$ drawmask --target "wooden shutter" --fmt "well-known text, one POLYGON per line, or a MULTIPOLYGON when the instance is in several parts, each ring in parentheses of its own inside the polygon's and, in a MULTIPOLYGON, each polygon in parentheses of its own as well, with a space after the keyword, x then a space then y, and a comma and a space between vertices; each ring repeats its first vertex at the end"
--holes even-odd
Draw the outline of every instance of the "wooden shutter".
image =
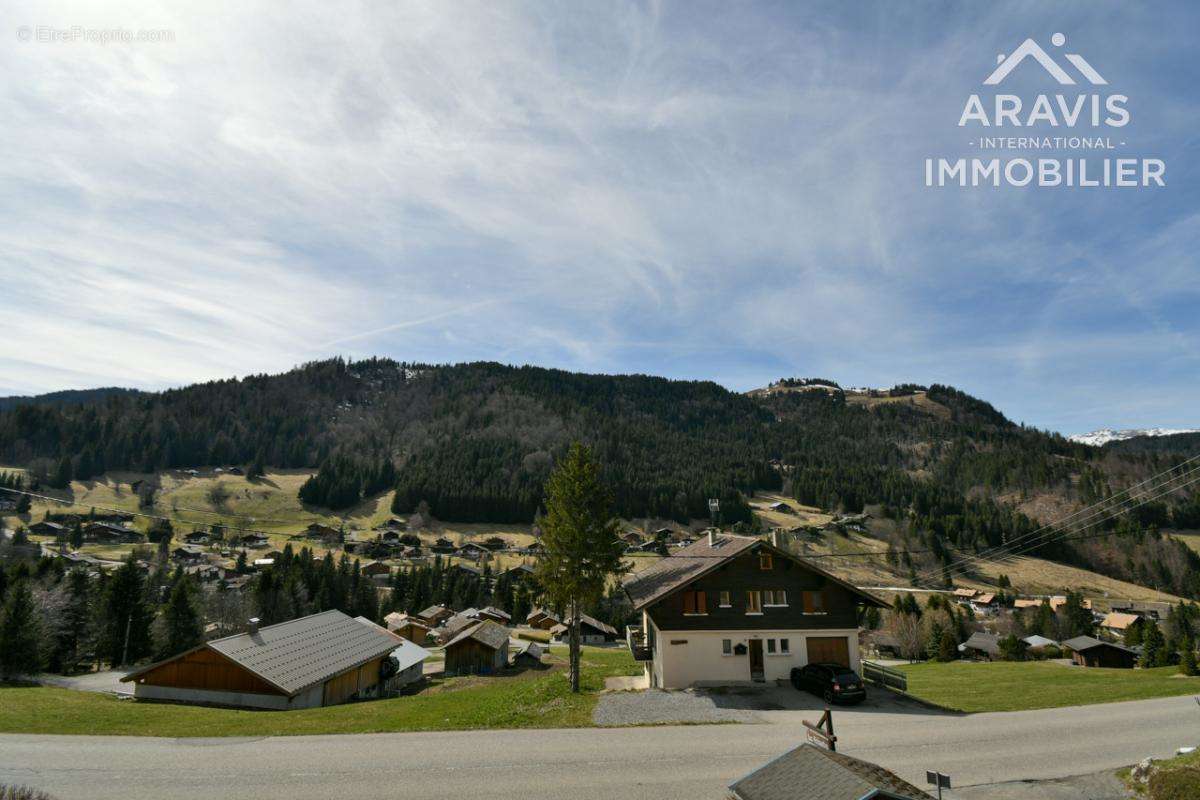
POLYGON ((696 613, 703 614, 707 614, 706 603, 706 593, 703 591, 697 591, 695 599, 696 613))
POLYGON ((691 591, 685 591, 683 594, 683 614, 691 614, 696 612, 695 603, 695 594, 691 591))

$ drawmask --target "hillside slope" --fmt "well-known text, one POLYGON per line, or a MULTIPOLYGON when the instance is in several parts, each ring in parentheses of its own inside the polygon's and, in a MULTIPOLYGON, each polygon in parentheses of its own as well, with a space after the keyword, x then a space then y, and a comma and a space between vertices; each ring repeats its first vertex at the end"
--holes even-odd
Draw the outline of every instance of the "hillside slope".
MULTIPOLYGON (((280 375, 213 382, 160 393, 108 396, 93 402, 57 406, 21 405, 0 413, 0 461, 30 466, 35 481, 59 487, 118 469, 147 472, 234 463, 320 471, 297 490, 309 505, 348 510, 391 493, 390 512, 405 514, 423 503, 442 521, 528 524, 534 517, 553 461, 574 438, 595 448, 624 518, 704 519, 709 497, 721 498, 721 523, 759 525, 746 500, 756 492, 782 492, 809 506, 854 512, 870 504, 895 523, 890 545, 905 554, 905 568, 912 579, 949 581, 957 557, 1018 540, 1058 514, 1090 504, 1182 461, 1180 451, 1126 453, 1074 443, 1060 436, 1014 424, 991 405, 950 387, 906 385, 883 391, 841 389, 831 382, 786 381, 744 396, 710 382, 674 381, 643 375, 595 375, 485 363, 438 366, 375 360, 315 362, 280 375)), ((1183 543, 1157 534, 1157 528, 1200 529, 1200 500, 1194 492, 1180 492, 1151 505, 1084 542, 1056 536, 1030 554, 1099 570, 1106 574, 1190 595, 1200 593, 1200 560, 1183 543)))

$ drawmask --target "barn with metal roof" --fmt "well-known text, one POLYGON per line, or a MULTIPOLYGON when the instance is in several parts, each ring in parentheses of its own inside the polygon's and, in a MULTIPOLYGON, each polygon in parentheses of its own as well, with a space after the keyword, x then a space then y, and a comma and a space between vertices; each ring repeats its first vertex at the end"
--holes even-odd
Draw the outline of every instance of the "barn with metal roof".
POLYGON ((387 692, 398 665, 388 663, 389 657, 405 640, 377 625, 333 610, 258 629, 256 620, 252 620, 249 632, 207 642, 193 649, 127 674, 120 680, 133 683, 135 698, 224 706, 284 710, 333 705, 357 699, 375 698, 387 692))

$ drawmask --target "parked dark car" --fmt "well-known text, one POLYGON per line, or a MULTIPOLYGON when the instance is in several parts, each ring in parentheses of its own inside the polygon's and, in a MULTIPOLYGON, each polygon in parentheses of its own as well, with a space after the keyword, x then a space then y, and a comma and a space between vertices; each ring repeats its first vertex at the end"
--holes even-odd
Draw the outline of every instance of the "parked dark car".
POLYGON ((809 691, 821 697, 828 703, 858 703, 866 698, 866 689, 860 677, 854 670, 838 664, 826 663, 813 663, 803 667, 793 668, 791 672, 791 682, 794 688, 809 691))

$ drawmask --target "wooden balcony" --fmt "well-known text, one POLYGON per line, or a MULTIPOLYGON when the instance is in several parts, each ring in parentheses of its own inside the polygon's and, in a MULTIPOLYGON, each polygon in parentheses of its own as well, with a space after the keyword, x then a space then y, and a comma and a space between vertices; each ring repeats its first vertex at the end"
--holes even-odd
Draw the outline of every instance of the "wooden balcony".
POLYGON ((653 651, 647 641, 644 630, 639 626, 627 626, 626 631, 626 637, 628 645, 634 660, 639 662, 650 661, 653 659, 653 651))

